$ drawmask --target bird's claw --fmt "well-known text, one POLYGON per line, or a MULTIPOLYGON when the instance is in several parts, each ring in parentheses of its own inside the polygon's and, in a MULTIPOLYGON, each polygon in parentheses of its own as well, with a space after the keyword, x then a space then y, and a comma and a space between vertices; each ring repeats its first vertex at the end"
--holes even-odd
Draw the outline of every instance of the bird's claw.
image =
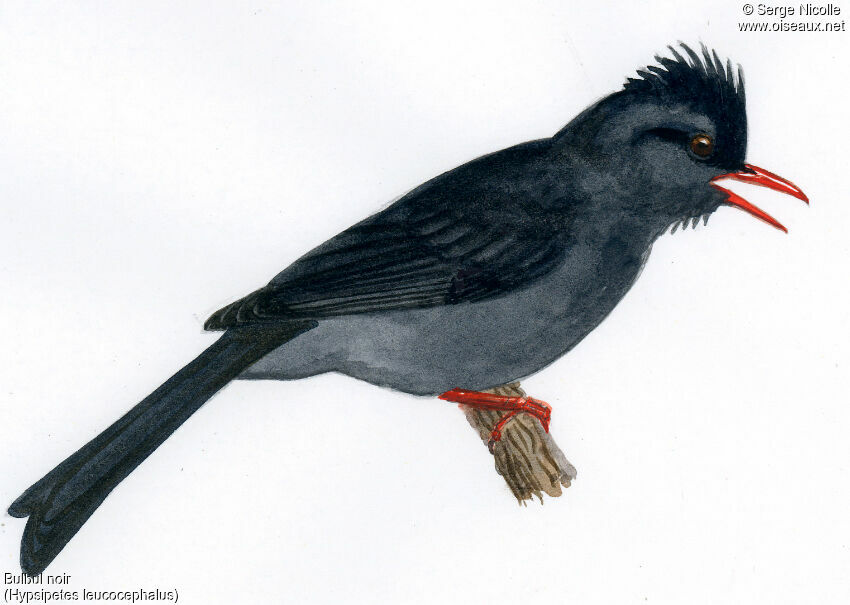
POLYGON ((501 418, 492 430, 490 439, 488 442, 488 448, 493 454, 495 450, 495 444, 501 440, 503 427, 519 413, 527 413, 537 418, 546 432, 549 433, 549 425, 551 418, 551 406, 542 401, 527 397, 513 397, 508 403, 514 407, 506 414, 501 418))
POLYGON ((507 396, 474 391, 467 391, 460 389, 453 389, 438 396, 441 399, 479 408, 503 411, 509 412, 501 417, 492 430, 488 445, 489 452, 494 453, 495 449, 495 444, 501 440, 503 427, 519 413, 527 413, 537 418, 544 429, 548 434, 552 408, 548 403, 529 397, 507 396))

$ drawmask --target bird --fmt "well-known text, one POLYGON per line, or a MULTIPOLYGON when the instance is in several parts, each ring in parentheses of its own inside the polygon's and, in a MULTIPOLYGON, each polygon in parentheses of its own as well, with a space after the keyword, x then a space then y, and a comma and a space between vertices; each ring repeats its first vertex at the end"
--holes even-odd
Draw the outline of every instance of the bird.
POLYGON ((746 161, 747 119, 743 70, 704 45, 696 50, 680 42, 627 80, 621 88, 590 105, 549 138, 529 141, 479 157, 419 185, 390 205, 349 228, 297 259, 263 286, 212 314, 203 327, 222 334, 214 343, 105 430, 23 492, 8 508, 9 515, 27 519, 21 543, 20 562, 24 574, 42 573, 115 487, 208 400, 233 379, 293 380, 333 371, 395 391, 508 412, 492 431, 491 444, 499 442, 504 424, 522 412, 536 417, 548 432, 552 408, 541 400, 482 392, 537 373, 572 349, 616 307, 639 276, 654 243, 664 232, 704 220, 721 207, 736 207, 785 232, 779 221, 727 188, 735 180, 770 188, 809 203, 805 193, 791 182, 746 161))

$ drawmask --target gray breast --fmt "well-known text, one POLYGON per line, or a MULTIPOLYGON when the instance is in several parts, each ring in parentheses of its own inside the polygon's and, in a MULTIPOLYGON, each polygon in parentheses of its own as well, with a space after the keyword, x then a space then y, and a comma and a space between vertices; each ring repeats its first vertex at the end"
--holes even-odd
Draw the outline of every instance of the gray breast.
POLYGON ((421 309, 347 316, 322 320, 316 328, 281 346, 246 370, 240 377, 246 379, 294 379, 331 371, 339 372, 375 384, 418 395, 435 395, 454 388, 483 389, 507 383, 535 373, 568 351, 604 319, 636 279, 649 251, 646 246, 612 256, 599 246, 573 245, 558 268, 528 287, 498 298, 477 302, 421 309))

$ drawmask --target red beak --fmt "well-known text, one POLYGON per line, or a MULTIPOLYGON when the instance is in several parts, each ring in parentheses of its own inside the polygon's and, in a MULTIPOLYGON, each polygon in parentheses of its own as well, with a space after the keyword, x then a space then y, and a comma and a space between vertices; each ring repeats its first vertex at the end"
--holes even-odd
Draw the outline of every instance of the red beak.
POLYGON ((788 194, 809 204, 809 200, 799 187, 775 174, 753 165, 745 164, 745 168, 737 172, 724 174, 711 179, 711 186, 729 195, 725 203, 740 208, 773 226, 787 233, 787 229, 775 219, 765 212, 716 182, 723 179, 732 179, 765 187, 788 194))

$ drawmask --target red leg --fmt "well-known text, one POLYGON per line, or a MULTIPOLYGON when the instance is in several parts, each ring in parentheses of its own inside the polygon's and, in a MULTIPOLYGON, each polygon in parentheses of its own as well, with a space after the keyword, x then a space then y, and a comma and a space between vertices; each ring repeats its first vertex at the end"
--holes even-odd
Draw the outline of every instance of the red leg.
POLYGON ((551 406, 543 401, 528 397, 506 396, 474 391, 468 391, 461 389, 453 389, 440 395, 440 399, 450 401, 477 408, 505 411, 510 412, 502 417, 493 429, 491 435, 491 445, 501 440, 501 430, 507 422, 517 414, 522 412, 530 414, 538 419, 546 432, 548 432, 551 415, 551 406))

